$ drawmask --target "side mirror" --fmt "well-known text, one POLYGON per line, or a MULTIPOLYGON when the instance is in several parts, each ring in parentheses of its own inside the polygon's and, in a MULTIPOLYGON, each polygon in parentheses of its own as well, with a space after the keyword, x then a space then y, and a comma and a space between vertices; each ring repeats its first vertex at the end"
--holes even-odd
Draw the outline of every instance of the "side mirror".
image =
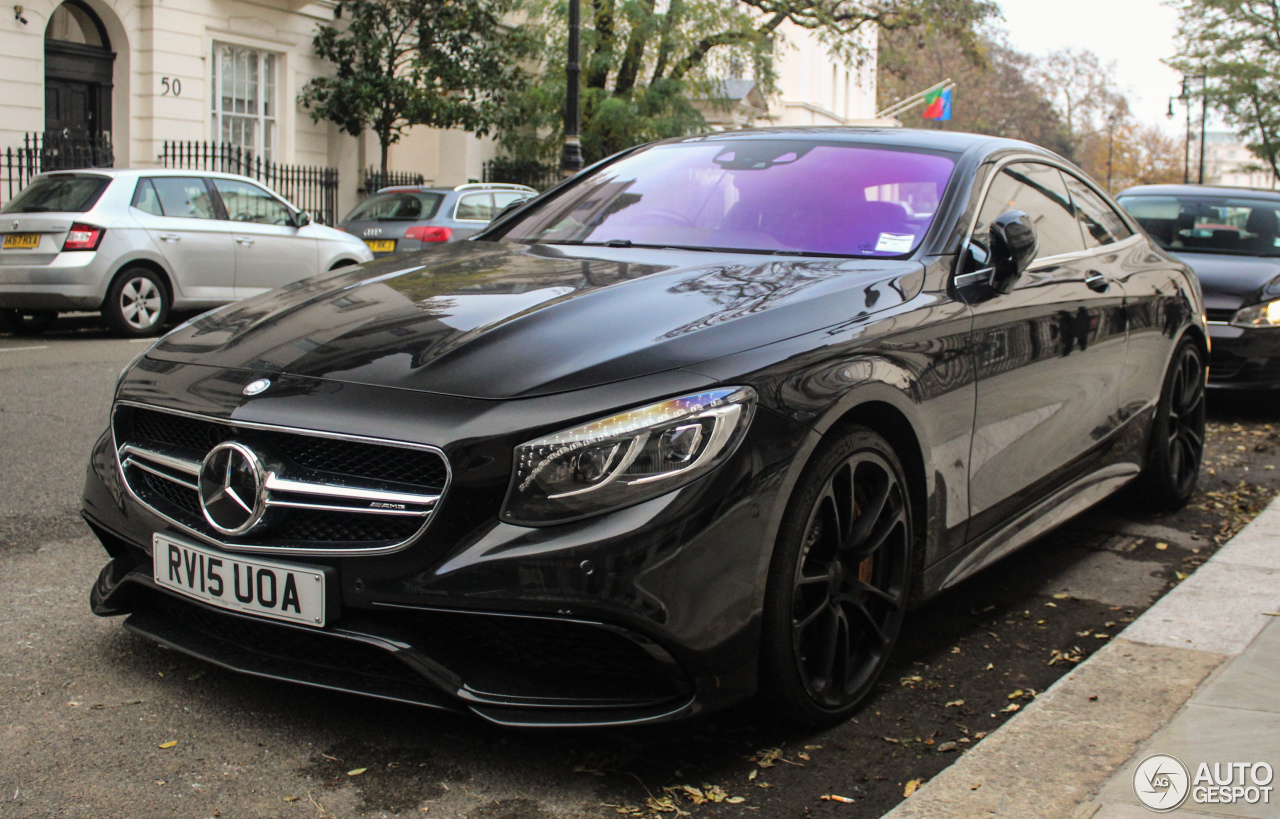
POLYGON ((991 263, 992 269, 990 284, 993 289, 1003 294, 1011 292, 1017 280, 1035 258, 1038 250, 1038 238, 1030 218, 1025 212, 1014 210, 1005 213, 993 221, 990 230, 991 263))
POLYGON ((301 211, 296 214, 296 227, 301 228, 311 224, 313 219, 309 212, 301 211))

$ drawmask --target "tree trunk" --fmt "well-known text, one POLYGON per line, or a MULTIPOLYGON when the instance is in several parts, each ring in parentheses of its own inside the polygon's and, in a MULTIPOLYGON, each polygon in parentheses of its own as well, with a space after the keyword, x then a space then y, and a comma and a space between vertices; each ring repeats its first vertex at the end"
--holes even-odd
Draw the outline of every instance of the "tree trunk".
POLYGON ((652 29, 655 0, 641 0, 638 6, 640 19, 632 20, 632 27, 622 62, 618 70, 615 85, 615 94, 628 95, 634 87, 640 67, 644 57, 646 41, 652 29))
POLYGON ((651 80, 651 84, 663 78, 671 53, 671 43, 672 33, 679 22, 679 16, 683 9, 683 0, 671 0, 664 18, 656 61, 651 80))
POLYGON ((613 46, 615 38, 615 25, 613 0, 593 0, 593 19, 596 38, 594 48, 583 73, 584 87, 604 89, 607 85, 609 71, 613 58, 613 46))

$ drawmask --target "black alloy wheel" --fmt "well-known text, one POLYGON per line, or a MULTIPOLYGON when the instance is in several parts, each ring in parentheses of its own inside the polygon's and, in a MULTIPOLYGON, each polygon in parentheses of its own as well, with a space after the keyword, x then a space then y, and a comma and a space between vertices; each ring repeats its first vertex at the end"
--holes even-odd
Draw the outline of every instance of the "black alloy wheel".
POLYGON ((32 336, 41 334, 50 328, 55 322, 58 316, 58 312, 53 310, 6 309, 0 312, 0 329, 7 329, 17 336, 32 336))
POLYGON ((1191 339, 1185 339, 1176 350, 1165 377, 1163 388, 1153 421, 1144 469, 1134 483, 1139 497, 1151 508, 1160 511, 1171 511, 1184 507, 1194 493, 1204 453, 1206 407, 1204 358, 1198 345, 1191 339))
POLYGON ((828 725, 845 719, 869 693, 886 664, 905 616, 912 552, 912 523, 910 497, 902 467, 888 442, 870 430, 856 427, 837 442, 806 475, 791 502, 770 573, 762 663, 762 693, 786 722, 810 726, 828 725))

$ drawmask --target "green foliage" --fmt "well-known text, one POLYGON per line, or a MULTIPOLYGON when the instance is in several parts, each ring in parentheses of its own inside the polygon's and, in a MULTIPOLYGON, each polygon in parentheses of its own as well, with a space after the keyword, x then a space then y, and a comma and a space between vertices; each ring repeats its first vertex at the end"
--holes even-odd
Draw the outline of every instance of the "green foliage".
MULTIPOLYGON (((863 34, 874 29, 889 31, 923 25, 954 37, 961 49, 977 49, 975 27, 998 12, 990 0, 669 0, 661 11, 656 0, 582 0, 581 142, 588 163, 645 141, 697 132, 707 126, 693 101, 711 105, 724 78, 750 76, 765 95, 774 92, 776 54, 787 46, 778 30, 784 21, 815 32, 836 59, 855 66, 870 57, 863 34)), ((533 39, 542 44, 537 55, 537 79, 512 107, 498 132, 505 151, 519 159, 555 164, 563 141, 563 108, 565 96, 566 4, 563 0, 528 0, 533 39)))
POLYGON ((383 174, 387 172, 387 151, 410 126, 459 127, 485 134, 497 123, 506 97, 519 90, 525 77, 517 62, 532 49, 523 31, 510 32, 500 22, 514 7, 514 0, 344 0, 338 6, 346 25, 323 25, 312 42, 317 55, 333 64, 334 76, 314 78, 305 85, 298 99, 316 120, 328 120, 355 137, 370 128, 379 136, 383 174))
POLYGON ((1268 164, 1274 174, 1280 174, 1280 5, 1262 0, 1179 0, 1178 56, 1169 64, 1187 74, 1208 76, 1207 101, 1238 129, 1256 155, 1268 164))

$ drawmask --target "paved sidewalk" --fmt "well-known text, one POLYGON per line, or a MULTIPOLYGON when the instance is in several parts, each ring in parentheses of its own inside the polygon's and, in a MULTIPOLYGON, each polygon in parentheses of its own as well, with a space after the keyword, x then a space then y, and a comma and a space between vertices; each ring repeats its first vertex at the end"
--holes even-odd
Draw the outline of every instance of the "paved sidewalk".
MULTIPOLYGON (((1035 702, 888 814, 885 819, 1000 817, 1023 819, 1134 819, 1155 815, 1139 801, 1133 786, 1135 770, 1152 754, 1169 754, 1189 771, 1187 800, 1171 814, 1189 817, 1280 817, 1280 617, 1266 614, 1280 612, 1280 502, 1279 498, 1184 582, 1172 590, 1104 648, 1037 698, 1035 702), (1222 777, 1227 777, 1226 763, 1267 763, 1273 771, 1269 801, 1244 801, 1208 803, 1204 780, 1196 781, 1197 772, 1213 775, 1215 762, 1222 777)), ((1248 770, 1235 769, 1231 786, 1254 786, 1248 770)), ((1256 768, 1259 778, 1266 779, 1266 768, 1256 768)))

